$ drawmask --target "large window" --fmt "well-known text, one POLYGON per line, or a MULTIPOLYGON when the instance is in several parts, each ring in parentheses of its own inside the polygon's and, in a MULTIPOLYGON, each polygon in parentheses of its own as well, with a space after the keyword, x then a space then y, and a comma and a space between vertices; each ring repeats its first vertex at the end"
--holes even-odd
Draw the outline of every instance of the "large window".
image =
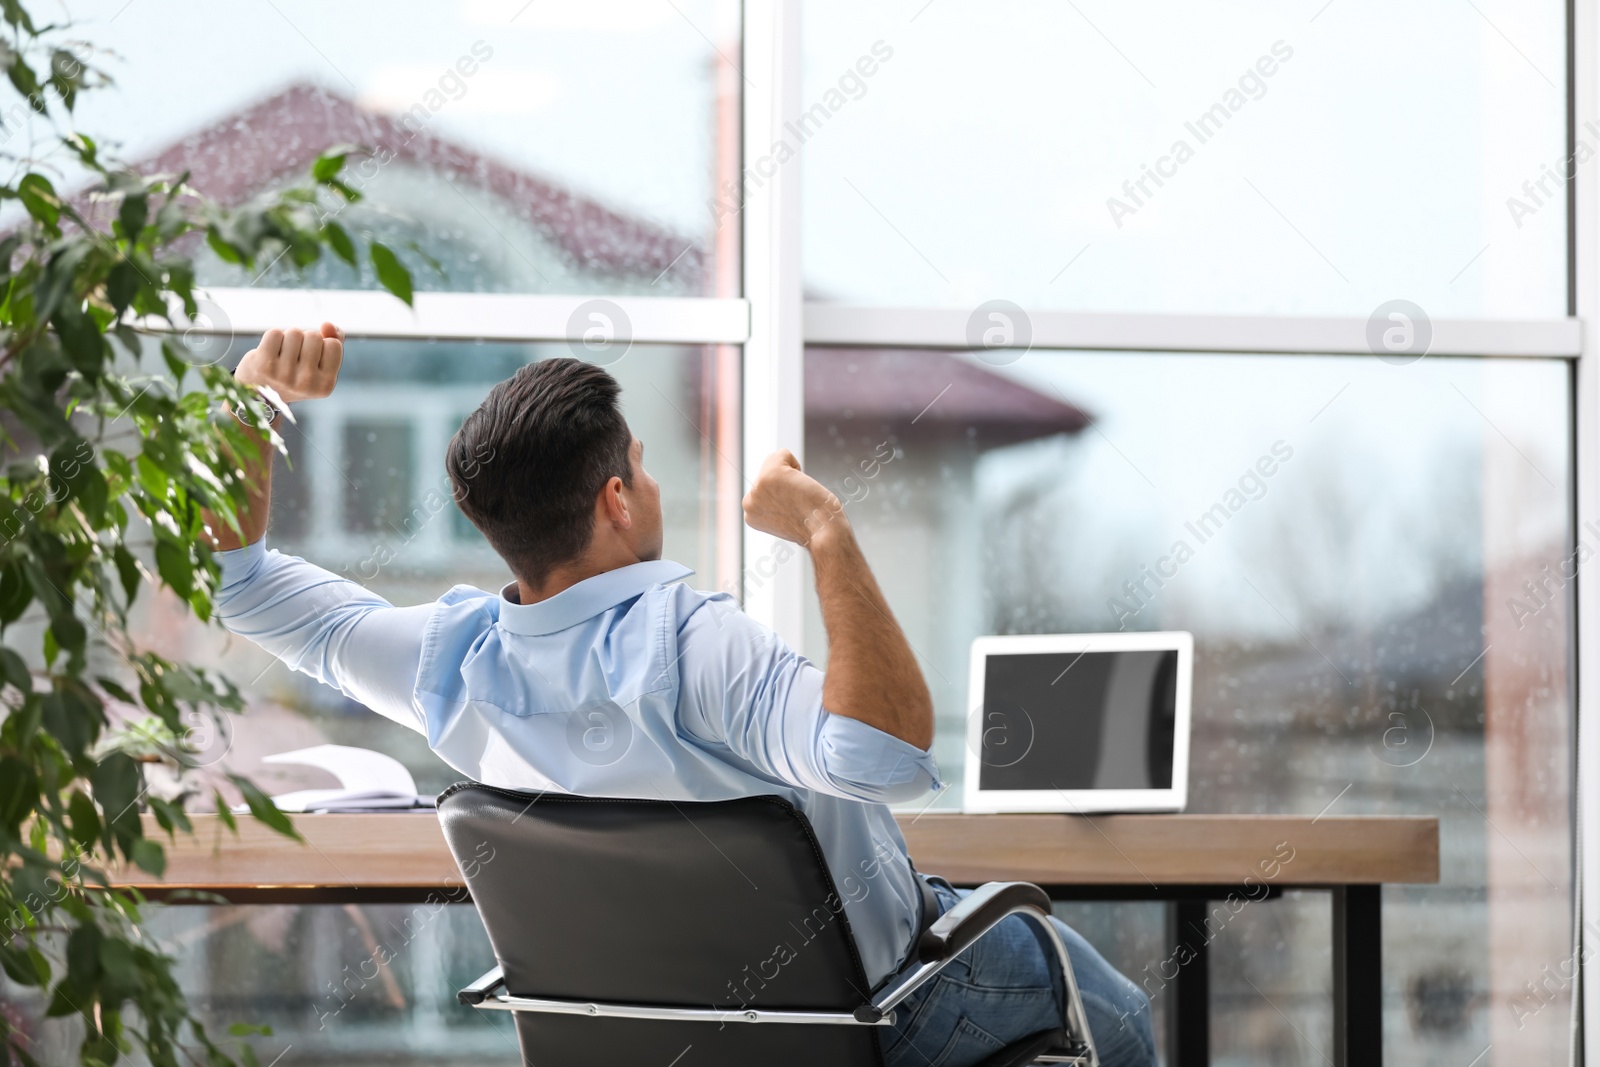
MULTIPOLYGON (((956 784, 966 759, 967 647, 980 634, 1189 629, 1197 640, 1190 811, 1433 814, 1441 819, 1441 884, 1386 891, 1384 1000, 1387 1054, 1399 1061, 1514 1065, 1567 1055, 1573 983, 1542 978, 1572 970, 1576 691, 1574 573, 1595 549, 1576 536, 1574 443, 1593 403, 1565 358, 1581 354, 1576 334, 1559 334, 1569 307, 1569 174, 1595 151, 1586 132, 1568 143, 1567 6, 1560 3, 1119 5, 1039 3, 851 5, 822 0, 802 14, 803 268, 809 304, 803 360, 806 460, 844 499, 935 694, 940 765, 956 784)), ((1328 907, 1320 894, 1290 894, 1227 933, 1214 954, 1212 1054, 1220 1063, 1319 1063, 1332 1056, 1328 907)), ((1158 907, 1076 904, 1071 918, 1137 979, 1171 951, 1158 907)), ((827 656, 819 617, 809 606, 793 623, 811 656, 827 656)), ((958 806, 959 783, 934 805, 958 806)))
MULTIPOLYGON (((1424 360, 1401 367, 1364 357, 1220 356, 1031 352, 996 368, 993 353, 815 348, 807 352, 807 462, 839 493, 922 664, 938 710, 937 757, 952 787, 934 806, 958 807, 968 705, 967 648, 977 635, 1185 629, 1197 637, 1190 812, 1439 815, 1443 848, 1440 886, 1391 888, 1386 895, 1386 1027, 1397 1062, 1467 1061, 1491 1043, 1531 1062, 1564 1054, 1571 1000, 1560 990, 1539 1013, 1513 1013, 1523 983, 1571 951, 1572 666, 1568 601, 1552 575, 1573 558, 1568 367, 1557 361, 1424 360)), ((1327 898, 1312 892, 1266 906, 1216 939, 1213 1055, 1242 1062, 1311 1063, 1332 1044, 1327 898)), ((1167 955, 1155 910, 1106 905, 1072 909, 1127 974, 1142 978, 1167 955)), ((807 652, 825 659, 826 643, 814 610, 807 621, 807 652)))
MULTIPOLYGON (((365 583, 398 604, 428 602, 459 582, 497 590, 511 576, 453 504, 442 461, 446 442, 491 386, 531 360, 574 355, 606 366, 623 384, 625 414, 662 489, 666 554, 694 568, 703 586, 737 589, 740 572, 739 459, 741 352, 749 318, 741 297, 739 213, 724 186, 739 174, 741 97, 739 4, 725 0, 608 0, 580 5, 485 0, 369 6, 282 1, 219 10, 170 0, 74 4, 72 12, 121 87, 85 103, 84 127, 127 130, 122 157, 178 173, 223 202, 240 202, 305 175, 319 151, 354 144, 344 176, 362 197, 332 216, 358 243, 383 240, 407 263, 419 293, 414 311, 377 292, 370 266, 352 269, 330 256, 303 273, 280 261, 244 271, 196 249, 207 301, 185 342, 195 363, 235 362, 265 326, 335 320, 351 330, 340 388, 284 430, 290 456, 277 464, 270 543, 365 583)), ((452 991, 484 970, 492 954, 470 907, 267 906, 159 908, 155 931, 180 953, 185 983, 219 1032, 240 1019, 268 1023, 291 1058, 407 1064, 520 1062, 508 1023, 456 1006, 452 991)), ((210 740, 204 773, 248 772, 270 792, 332 783, 318 771, 261 764, 263 755, 328 742, 371 747, 401 758, 425 792, 459 779, 414 732, 392 724, 219 631, 189 623, 166 602, 144 603, 141 631, 155 648, 217 666, 245 690, 249 710, 210 740)))
MULTIPOLYGON (((506 567, 455 507, 443 462, 445 442, 492 385, 531 360, 583 352, 583 344, 460 344, 411 341, 351 342, 338 390, 283 429, 290 456, 277 464, 269 545, 309 558, 402 604, 428 603, 457 582, 495 591, 511 579, 506 567)), ((162 907, 155 931, 180 951, 182 978, 218 1031, 243 1018, 273 1026, 275 1049, 292 1047, 296 1056, 376 1064, 519 1063, 510 1021, 458 1006, 453 992, 491 966, 492 953, 472 908, 435 902, 416 905, 162 907)), ((738 351, 724 346, 638 345, 604 364, 622 383, 624 415, 646 447, 645 466, 661 484, 665 555, 695 568, 698 585, 737 588, 741 486, 736 467, 718 456, 737 447, 738 351)), ((249 709, 206 736, 200 778, 226 790, 225 772, 244 772, 272 793, 334 784, 323 771, 262 763, 263 756, 325 742, 370 747, 401 759, 424 792, 437 792, 462 777, 429 751, 425 738, 288 669, 249 643, 200 625, 160 600, 146 603, 138 630, 163 651, 218 668, 244 687, 249 709)), ((59 1025, 41 1026, 42 1039, 68 1041, 59 1025)))
MULTIPOLYGON (((1580 695, 1573 572, 1600 548, 1600 506, 1586 496, 1599 376, 1571 313, 1594 288, 1566 182, 1574 160, 1581 218, 1600 149, 1600 103, 1572 90, 1567 56, 1600 52, 1556 0, 1234 2, 701 0, 407 0, 379 7, 291 0, 213 8, 174 0, 97 0, 70 8, 122 88, 86 99, 83 127, 126 130, 123 157, 183 171, 211 195, 237 203, 299 177, 323 148, 356 143, 348 177, 364 196, 336 217, 357 238, 394 246, 417 279, 415 310, 378 292, 369 267, 263 265, 247 273, 197 251, 209 299, 190 345, 197 361, 237 360, 261 327, 333 318, 352 328, 344 383, 289 431, 270 540, 411 604, 461 582, 497 589, 506 569, 448 501, 441 458, 448 436, 491 386, 527 361, 575 353, 614 371, 666 506, 666 550, 824 664, 828 649, 800 562, 776 565, 769 541, 742 528, 739 501, 764 451, 787 446, 842 497, 921 660, 938 708, 936 753, 948 782, 962 780, 968 644, 978 634, 1186 628, 1197 638, 1191 811, 1431 814, 1441 818, 1441 884, 1386 891, 1385 1039, 1392 1062, 1514 1067, 1566 1057, 1573 986, 1546 982, 1573 954, 1575 732, 1580 695)), ((297 1057, 403 1063, 516 1061, 506 1033, 460 1016, 451 994, 487 951, 466 910, 441 912, 335 1014, 318 1019, 330 984, 408 922, 405 908, 166 909, 190 977, 218 1018, 271 1020, 297 1057)), ((1290 893, 1231 922, 1213 951, 1213 1058, 1234 1064, 1319 1064, 1332 1056, 1328 908, 1322 895, 1290 893)), ((216 745, 217 760, 278 790, 329 783, 260 764, 267 753, 329 741, 377 747, 403 758, 425 790, 455 779, 418 737, 157 602, 142 605, 152 645, 217 664, 246 689, 252 707, 216 745)), ((1062 911, 1136 980, 1171 952, 1159 904, 1080 904, 1062 911)))

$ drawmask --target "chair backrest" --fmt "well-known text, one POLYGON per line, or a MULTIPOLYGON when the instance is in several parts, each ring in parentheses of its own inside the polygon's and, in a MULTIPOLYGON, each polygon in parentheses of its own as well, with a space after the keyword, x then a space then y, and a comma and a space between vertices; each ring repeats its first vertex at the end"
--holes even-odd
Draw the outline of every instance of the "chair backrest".
MULTIPOLYGON (((517 996, 696 1008, 849 1011, 869 1000, 870 992, 839 896, 807 818, 780 797, 764 796, 713 802, 588 798, 552 793, 523 793, 463 782, 440 795, 438 810, 447 842, 459 864, 504 974, 507 991, 517 996)), ((525 1062, 573 1064, 670 1063, 682 1053, 678 1067, 726 1063, 876 1065, 882 1062, 876 1030, 868 1026, 638 1020, 518 1012, 516 1019, 525 1062)))

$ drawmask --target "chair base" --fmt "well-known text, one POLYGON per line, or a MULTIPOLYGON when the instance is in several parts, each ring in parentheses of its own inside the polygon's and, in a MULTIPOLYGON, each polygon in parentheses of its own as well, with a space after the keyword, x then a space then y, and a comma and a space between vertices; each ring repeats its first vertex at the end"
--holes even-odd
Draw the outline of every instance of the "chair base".
POLYGON ((1058 1028, 1036 1033, 999 1051, 982 1061, 976 1067, 1029 1067, 1029 1065, 1066 1063, 1091 1067, 1094 1063, 1088 1050, 1074 1043, 1066 1030, 1058 1028))

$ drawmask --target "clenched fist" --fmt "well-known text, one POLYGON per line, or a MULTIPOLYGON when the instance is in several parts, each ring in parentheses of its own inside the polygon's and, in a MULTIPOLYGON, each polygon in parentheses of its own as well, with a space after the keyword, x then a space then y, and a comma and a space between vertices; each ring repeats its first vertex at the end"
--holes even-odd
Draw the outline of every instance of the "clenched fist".
POLYGON ((344 332, 331 323, 323 323, 319 330, 271 329, 264 334, 259 345, 245 354, 235 371, 236 380, 249 385, 270 388, 286 403, 329 396, 334 387, 342 361, 344 332))
POLYGON ((743 501, 744 519, 752 528, 800 545, 810 545, 814 537, 826 530, 848 528, 842 505, 833 493, 802 471, 794 455, 786 449, 772 454, 764 461, 753 486, 743 501))

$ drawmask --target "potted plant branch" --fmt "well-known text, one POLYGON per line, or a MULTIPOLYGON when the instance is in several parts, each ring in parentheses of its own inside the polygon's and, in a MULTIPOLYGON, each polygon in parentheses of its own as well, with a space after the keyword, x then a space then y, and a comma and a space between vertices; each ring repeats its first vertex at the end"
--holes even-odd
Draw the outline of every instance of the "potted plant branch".
MULTIPOLYGON (((338 208, 361 197, 341 176, 349 145, 323 153, 303 182, 238 208, 214 205, 179 174, 144 174, 114 159, 72 122, 80 94, 111 84, 64 27, 36 23, 20 0, 0 0, 0 64, 35 136, 0 188, 0 434, 0 752, 0 965, 11 984, 37 989, 49 1015, 82 1018, 81 1063, 108 1064, 135 1053, 156 1065, 255 1063, 247 1025, 215 1039, 196 1016, 174 978, 175 961, 139 931, 144 900, 111 884, 110 868, 131 865, 158 876, 166 864, 161 837, 193 832, 183 806, 148 790, 143 758, 155 753, 181 768, 194 760, 185 722, 241 710, 241 692, 224 677, 143 649, 129 625, 132 605, 164 588, 200 620, 210 619, 217 572, 204 533, 205 511, 232 525, 247 488, 229 455, 248 446, 247 432, 234 418, 216 419, 221 404, 259 405, 223 366, 198 366, 169 328, 182 326, 198 313, 193 255, 203 241, 221 260, 248 267, 282 258, 304 268, 327 252, 357 266, 360 246, 337 220, 338 208), (83 189, 68 196, 49 177, 64 163, 83 189), (142 812, 163 834, 147 837, 142 812)), ((369 239, 366 254, 382 286, 410 304, 411 276, 392 250, 369 239)), ((40 1063, 18 1021, 0 1011, 0 1062, 40 1063)), ((232 779, 255 817, 289 836, 293 826, 248 779, 232 779)), ((213 795, 222 822, 233 825, 227 802, 213 795)))

